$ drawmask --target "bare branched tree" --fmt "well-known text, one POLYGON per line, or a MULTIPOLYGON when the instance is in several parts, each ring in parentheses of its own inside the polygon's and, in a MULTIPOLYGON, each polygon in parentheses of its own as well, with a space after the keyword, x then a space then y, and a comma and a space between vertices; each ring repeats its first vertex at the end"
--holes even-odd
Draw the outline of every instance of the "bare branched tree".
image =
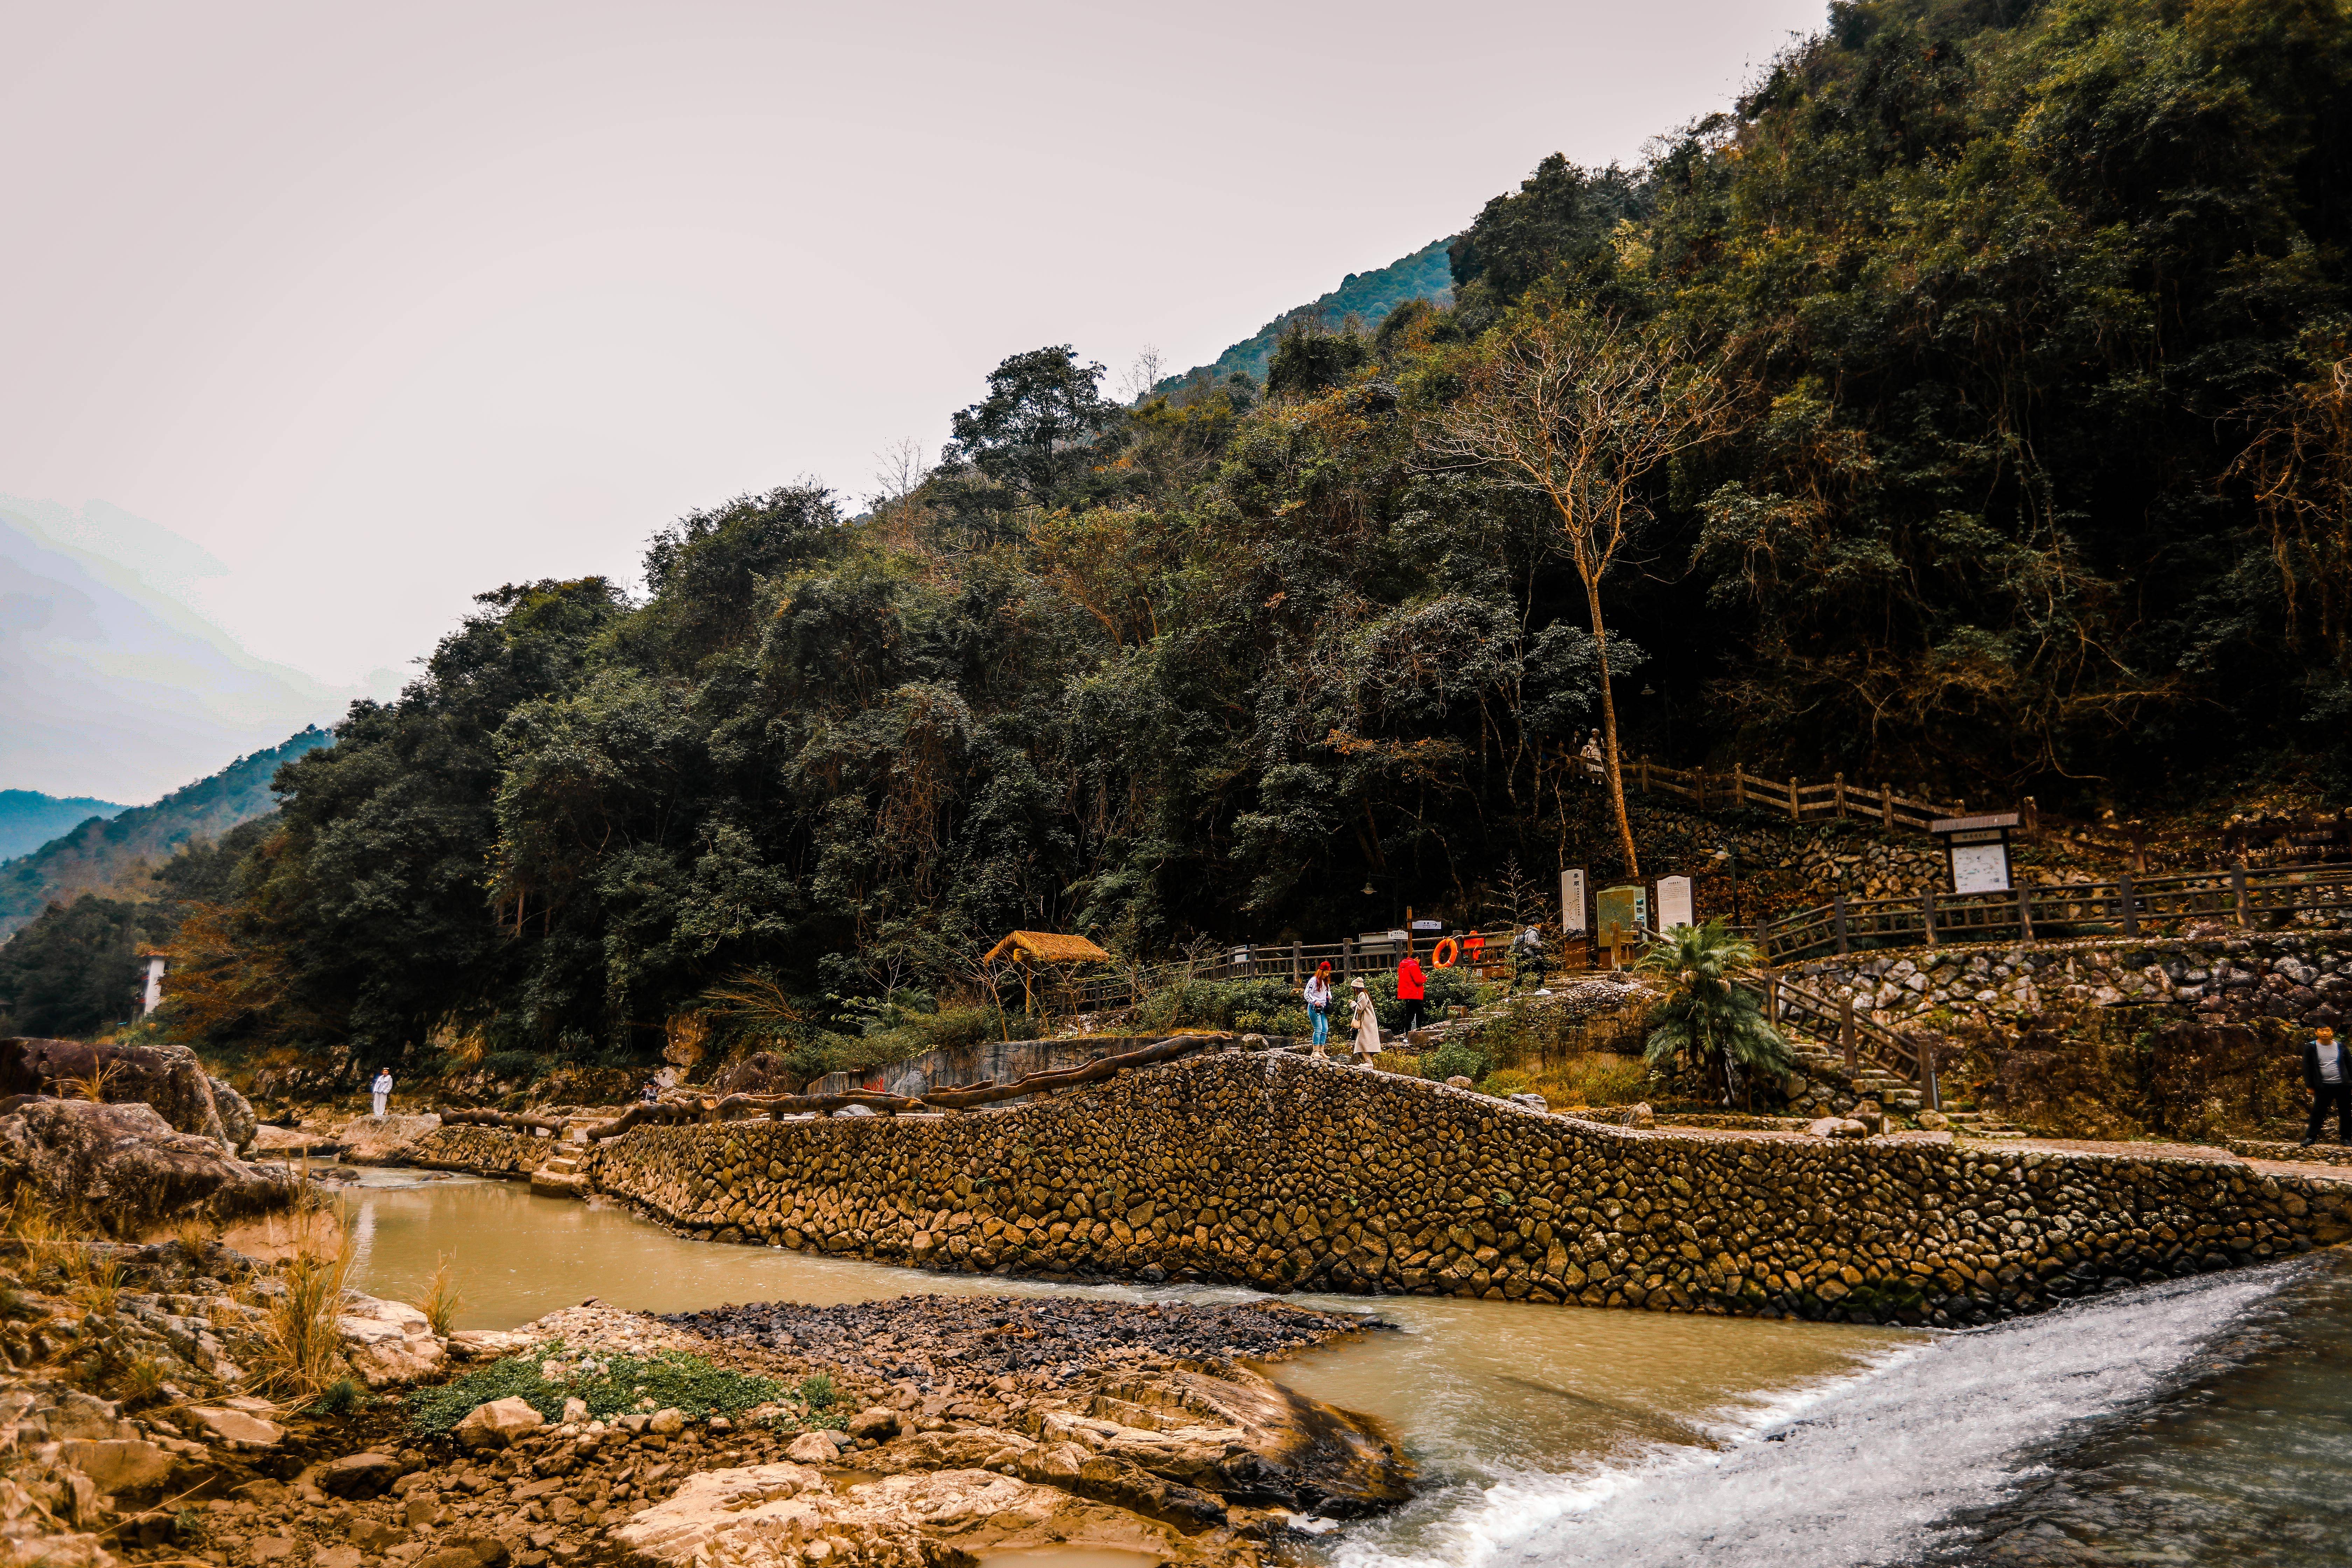
POLYGON ((1606 783, 1629 878, 1641 876, 1624 795, 1601 584, 1633 530, 1649 515, 1644 497, 1651 477, 1678 454, 1717 435, 1728 422, 1734 395, 1717 367, 1663 332, 1626 323, 1585 307, 1532 301, 1478 346, 1465 368, 1464 392, 1444 412, 1434 448, 1444 462, 1486 470, 1509 487, 1541 495, 1554 510, 1586 595, 1591 627, 1599 654, 1606 783))
POLYGON ((904 504, 924 482, 929 472, 923 447, 910 437, 896 442, 875 454, 877 468, 874 478, 878 490, 872 502, 877 510, 904 504))
POLYGON ((1124 377, 1122 389, 1129 405, 1139 402, 1150 395, 1163 376, 1163 362, 1161 353, 1154 345, 1147 344, 1142 347, 1124 377))

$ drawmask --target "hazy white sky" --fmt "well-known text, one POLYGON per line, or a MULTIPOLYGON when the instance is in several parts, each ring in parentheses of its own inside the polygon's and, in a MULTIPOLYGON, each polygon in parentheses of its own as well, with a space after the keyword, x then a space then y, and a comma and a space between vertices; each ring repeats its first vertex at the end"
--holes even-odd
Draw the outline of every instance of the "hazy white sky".
POLYGON ((1204 361, 1281 310, 1455 229, 1553 149, 1587 163, 1634 158, 1645 138, 1718 106, 1824 6, 1821 0, 1581 0, 1451 6, 1200 1, 1181 5, 656 4, 0 3, 0 492, 79 508, 100 500, 176 531, 222 564, 185 594, 255 653, 338 685, 409 663, 487 588, 511 579, 602 572, 632 578, 646 534, 685 510, 811 473, 862 499, 886 444, 913 437, 935 455, 948 419, 1005 353, 1063 341, 1121 371, 1149 342, 1176 368, 1204 361))

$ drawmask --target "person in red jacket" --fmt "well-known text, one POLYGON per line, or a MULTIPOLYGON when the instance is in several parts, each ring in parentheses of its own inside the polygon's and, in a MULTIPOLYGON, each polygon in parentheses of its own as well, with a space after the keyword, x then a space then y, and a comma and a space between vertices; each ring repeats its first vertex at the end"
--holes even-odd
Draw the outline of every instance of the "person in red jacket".
POLYGON ((1422 1026, 1426 1020, 1424 1003, 1426 990, 1424 974, 1418 961, 1409 951, 1399 965, 1396 979, 1396 993, 1403 1011, 1402 1031, 1406 1034, 1422 1026))

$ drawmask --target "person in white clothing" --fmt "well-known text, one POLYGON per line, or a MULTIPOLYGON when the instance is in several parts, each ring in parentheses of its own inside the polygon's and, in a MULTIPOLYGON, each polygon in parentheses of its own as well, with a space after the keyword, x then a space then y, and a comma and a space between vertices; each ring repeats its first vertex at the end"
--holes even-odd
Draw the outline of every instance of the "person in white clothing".
POLYGON ((1310 1020, 1312 1054, 1320 1057, 1326 1054, 1332 993, 1328 961, 1319 964, 1304 987, 1303 994, 1310 1020))
POLYGON ((2339 1143, 2352 1143, 2352 1071, 2343 1046, 2336 1041, 2331 1026, 2322 1025, 2305 1045, 2303 1055, 2304 1078, 2314 1097, 2304 1146, 2316 1142, 2331 1106, 2336 1113, 2339 1143))
POLYGON ((394 1082, 389 1068, 380 1068, 371 1086, 373 1111, 374 1116, 381 1118, 386 1114, 389 1097, 393 1089, 394 1082))
POLYGON ((1353 1054, 1360 1065, 1367 1065, 1381 1047, 1380 1025, 1375 1005, 1362 979, 1359 977, 1352 982, 1351 1024, 1354 1031, 1353 1054))

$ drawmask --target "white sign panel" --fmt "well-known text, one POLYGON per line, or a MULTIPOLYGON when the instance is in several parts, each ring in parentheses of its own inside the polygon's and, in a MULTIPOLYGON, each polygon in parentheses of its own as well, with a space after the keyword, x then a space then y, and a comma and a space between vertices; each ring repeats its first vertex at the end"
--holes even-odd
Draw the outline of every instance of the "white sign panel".
POLYGON ((1996 843, 1978 845, 1953 845, 1950 853, 1955 893, 1999 892, 2011 890, 2010 869, 2006 845, 1996 843))
POLYGON ((1662 878, 1656 885, 1657 928, 1661 932, 1694 924, 1691 879, 1685 877, 1662 878))
POLYGON ((1586 873, 1582 868, 1565 869, 1560 873, 1561 928, 1564 933, 1585 932, 1589 929, 1587 924, 1586 873))

